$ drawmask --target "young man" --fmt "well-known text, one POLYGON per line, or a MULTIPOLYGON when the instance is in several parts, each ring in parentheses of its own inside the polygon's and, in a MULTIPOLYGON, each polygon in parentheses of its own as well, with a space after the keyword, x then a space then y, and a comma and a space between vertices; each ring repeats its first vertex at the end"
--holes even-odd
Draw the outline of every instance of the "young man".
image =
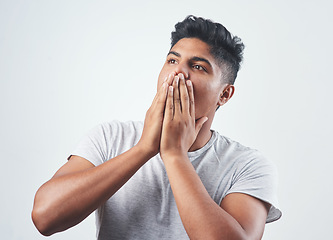
POLYGON ((261 239, 264 229, 265 223, 277 220, 282 214, 276 207, 276 172, 274 166, 257 152, 223 136, 210 129, 216 110, 230 99, 234 92, 234 83, 242 58, 243 45, 238 37, 234 37, 220 24, 189 15, 184 21, 177 24, 176 29, 172 34, 172 45, 158 79, 158 90, 151 106, 147 112, 144 124, 139 122, 113 122, 102 124, 90 132, 72 153, 67 163, 59 169, 53 177, 40 188, 36 194, 32 217, 37 228, 43 235, 50 235, 76 225, 96 210, 97 228, 97 239, 261 239))

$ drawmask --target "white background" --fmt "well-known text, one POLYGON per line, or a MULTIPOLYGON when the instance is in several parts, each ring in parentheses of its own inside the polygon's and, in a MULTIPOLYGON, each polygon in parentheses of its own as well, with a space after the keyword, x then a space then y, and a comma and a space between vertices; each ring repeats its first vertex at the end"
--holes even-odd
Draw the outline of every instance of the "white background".
MULTIPOLYGON (((0 225, 1 239, 44 239, 33 226, 30 216, 34 195, 39 186, 50 178, 59 167, 66 162, 67 157, 78 141, 87 131, 99 123, 115 119, 122 120, 142 120, 155 94, 157 78, 170 45, 170 35, 175 23, 192 14, 205 17, 224 24, 232 33, 241 37, 246 46, 243 65, 236 83, 236 93, 229 103, 218 111, 213 127, 221 133, 249 146, 260 150, 277 165, 280 177, 279 194, 280 206, 284 214, 280 221, 266 225, 265 240, 303 239, 327 239, 331 234, 332 177, 331 172, 333 156, 332 145, 332 61, 332 4, 328 1, 285 1, 195 1, 133 1, 6 1, 0 0, 0 107, 1 111, 0 142, 1 166, 0 183, 1 191, 0 206, 1 210, 0 225)), ((56 234, 48 239, 95 239, 94 218, 92 214, 88 219, 68 231, 56 234)))

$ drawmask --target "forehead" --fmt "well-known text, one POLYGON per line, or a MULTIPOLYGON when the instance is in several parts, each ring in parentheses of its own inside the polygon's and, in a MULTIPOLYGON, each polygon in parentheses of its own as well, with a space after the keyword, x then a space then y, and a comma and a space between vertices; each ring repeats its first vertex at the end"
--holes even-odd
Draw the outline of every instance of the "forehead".
POLYGON ((207 57, 209 56, 210 58, 214 57, 210 54, 210 49, 209 45, 199 39, 195 38, 185 38, 181 39, 170 49, 174 51, 176 50, 181 51, 189 55, 201 54, 207 57))

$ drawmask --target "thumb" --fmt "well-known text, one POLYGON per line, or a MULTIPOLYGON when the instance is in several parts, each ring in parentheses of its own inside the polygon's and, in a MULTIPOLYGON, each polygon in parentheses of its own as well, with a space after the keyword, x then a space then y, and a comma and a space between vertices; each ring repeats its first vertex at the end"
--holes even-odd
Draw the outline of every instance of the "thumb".
POLYGON ((197 135, 201 129, 203 125, 208 119, 208 117, 201 117, 201 118, 197 120, 195 124, 195 129, 197 135))

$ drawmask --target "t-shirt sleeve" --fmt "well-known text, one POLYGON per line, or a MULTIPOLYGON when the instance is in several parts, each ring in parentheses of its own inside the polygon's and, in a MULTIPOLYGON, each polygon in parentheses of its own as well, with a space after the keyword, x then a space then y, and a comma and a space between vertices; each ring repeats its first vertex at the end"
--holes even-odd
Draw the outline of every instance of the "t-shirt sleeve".
POLYGON ((115 121, 107 122, 103 123, 95 127, 86 134, 79 142, 75 148, 71 153, 68 159, 69 159, 71 155, 76 155, 82 157, 86 159, 96 166, 97 166, 121 154, 133 147, 137 143, 141 136, 143 126, 143 122, 126 121, 128 122, 121 122, 114 120, 115 121))
POLYGON ((270 204, 272 204, 267 217, 266 223, 272 222, 278 220, 282 214, 278 207, 277 192, 277 185, 278 179, 277 170, 274 164, 266 159, 258 153, 251 156, 251 161, 249 161, 243 166, 241 168, 233 179, 231 187, 227 193, 228 194, 237 192, 247 194, 270 204))
POLYGON ((102 124, 100 124, 89 131, 79 142, 71 153, 68 159, 73 155, 77 155, 86 159, 96 166, 97 166, 108 160, 109 152, 111 148, 109 146, 113 140, 109 138, 112 136, 107 128, 102 124))

